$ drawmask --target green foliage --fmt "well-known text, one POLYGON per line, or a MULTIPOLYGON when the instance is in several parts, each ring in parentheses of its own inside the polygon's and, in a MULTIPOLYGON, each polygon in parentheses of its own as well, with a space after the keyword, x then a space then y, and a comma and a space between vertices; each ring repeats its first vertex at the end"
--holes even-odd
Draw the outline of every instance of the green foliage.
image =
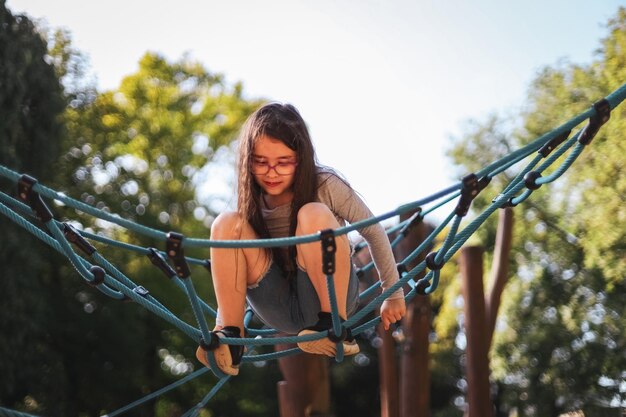
MULTIPOLYGON (((519 415, 555 415, 573 409, 591 410, 595 407, 616 407, 626 402, 626 394, 618 388, 625 378, 626 359, 620 352, 626 351, 624 294, 626 289, 623 279, 626 273, 626 206, 623 201, 626 190, 624 158, 626 151, 626 108, 622 105, 612 113, 611 118, 565 176, 533 193, 528 201, 517 207, 511 268, 515 276, 503 296, 501 331, 496 334, 493 358, 493 376, 499 388, 498 402, 504 410, 517 409, 519 415)), ((520 124, 500 116, 493 116, 482 122, 475 122, 463 138, 456 140, 449 153, 456 163, 471 171, 555 128, 622 85, 626 78, 626 10, 621 8, 608 25, 609 34, 603 41, 594 61, 587 66, 564 63, 543 69, 532 84, 520 124)), ((503 182, 494 182, 475 200, 474 209, 481 210, 503 187, 503 182)), ((493 247, 496 223, 490 223, 478 234, 487 248, 493 247)), ((508 182, 516 172, 512 170, 503 175, 508 182)))
POLYGON ((0 104, 2 111, 2 117, 0 121, 0 161, 10 166, 30 170, 35 175, 46 174, 50 164, 58 153, 58 139, 62 130, 58 118, 64 105, 59 84, 52 67, 45 62, 46 46, 30 20, 23 16, 13 16, 1 1, 0 6, 0 87, 0 104))
MULTIPOLYGON (((50 329, 60 329, 52 304, 42 298, 54 294, 54 284, 59 278, 58 271, 59 263, 51 250, 42 246, 4 216, 0 216, 0 228, 2 235, 0 250, 0 331, 2 338, 0 349, 0 404, 17 407, 26 403, 33 407, 37 401, 53 402, 59 393, 54 389, 67 381, 59 373, 63 359, 54 345, 50 345, 50 329), (39 247, 40 251, 32 252, 31 247, 39 247)), ((0 119, 0 163, 41 178, 51 174, 50 166, 57 156, 62 128, 59 119, 64 107, 62 92, 53 67, 46 63, 46 45, 28 18, 14 15, 7 9, 4 1, 0 1, 0 107, 2 115, 0 119)), ((4 180, 0 185, 4 188, 10 185, 4 180)))
MULTIPOLYGON (((68 132, 67 153, 61 158, 60 172, 65 181, 65 192, 99 208, 116 213, 147 226, 164 230, 175 230, 189 236, 208 237, 208 227, 214 213, 209 202, 199 202, 196 190, 202 180, 204 171, 225 152, 245 118, 259 105, 258 101, 243 99, 241 85, 226 87, 221 76, 212 74, 199 64, 184 58, 172 64, 157 54, 148 53, 139 61, 139 70, 123 79, 119 89, 93 95, 76 93, 64 115, 68 132)), ((105 385, 108 389, 102 389, 101 380, 83 385, 103 392, 102 396, 86 395, 91 404, 80 403, 81 411, 93 406, 111 411, 163 386, 180 377, 174 368, 166 366, 166 358, 173 358, 185 367, 198 366, 194 355, 197 345, 166 322, 136 306, 120 304, 98 294, 91 294, 96 303, 103 306, 92 313, 91 320, 104 319, 105 305, 112 325, 99 328, 98 338, 106 338, 129 348, 106 352, 113 367, 108 374, 124 381, 105 385)), ((116 249, 99 247, 107 258, 138 284, 148 288, 151 293, 185 322, 196 324, 186 295, 177 289, 143 256, 116 249)), ((143 407, 143 412, 153 416, 152 406, 162 415, 189 407, 201 399, 215 382, 203 380, 143 407)), ((163 242, 155 242, 73 212, 63 212, 64 217, 119 240, 141 246, 163 246, 163 242)), ((208 302, 215 305, 206 269, 193 268, 196 290, 208 302)), ((202 258, 209 255, 199 250, 187 250, 185 254, 202 258)), ((263 412, 248 407, 240 415, 263 415, 263 412)), ((59 42, 61 52, 69 49, 67 43, 59 42)), ((59 62, 72 62, 68 57, 61 57, 59 62)), ((102 374, 100 370, 92 368, 91 373, 102 374)))
MULTIPOLYGON (((98 93, 86 78, 87 62, 73 46, 69 32, 62 30, 40 34, 26 17, 13 17, 1 2, 0 56, 0 101, 4 116, 0 124, 0 163, 31 174, 45 183, 95 206, 154 227, 208 238, 208 227, 216 209, 209 201, 200 201, 196 189, 206 178, 206 169, 213 164, 228 164, 229 147, 244 119, 262 102, 244 98, 242 85, 227 86, 220 75, 210 74, 203 66, 184 58, 172 64, 156 54, 147 53, 139 63, 139 70, 125 79, 118 90, 98 93)), ((181 377, 178 370, 168 365, 172 359, 188 370, 200 365, 195 361, 196 343, 159 318, 136 305, 113 300, 86 286, 63 258, 2 217, 3 242, 0 251, 2 271, 1 335, 12 335, 2 346, 0 404, 50 416, 98 415, 119 408, 181 377)), ((99 251, 130 278, 147 288, 185 322, 196 324, 186 297, 142 256, 98 245, 99 251)), ((139 408, 132 415, 174 415, 189 408, 206 394, 215 382, 209 376, 139 408)), ((163 246, 55 204, 50 205, 58 218, 126 242, 147 246, 163 246)), ((232 407, 230 398, 222 408, 249 416, 274 414, 275 402, 258 400, 261 405, 232 407)), ((193 267, 197 291, 210 303, 213 296, 210 282, 203 268, 193 267)), ((261 385, 254 377, 225 390, 223 395, 233 398, 242 385, 252 392, 251 382, 261 385)), ((188 256, 207 257, 205 252, 188 250, 188 256)), ((267 377, 268 372, 258 372, 259 377, 267 377)))
POLYGON ((99 94, 94 101, 78 107, 67 109, 67 124, 73 142, 64 160, 68 174, 73 175, 76 186, 86 194, 82 197, 87 202, 103 201, 109 209, 132 219, 140 220, 145 226, 176 228, 185 233, 202 230, 202 222, 211 208, 198 205, 195 189, 207 165, 223 147, 233 140, 241 123, 260 102, 244 100, 239 84, 230 90, 223 84, 220 76, 210 74, 199 64, 185 60, 171 64, 156 54, 148 53, 140 60, 138 72, 125 78, 118 90, 99 94))

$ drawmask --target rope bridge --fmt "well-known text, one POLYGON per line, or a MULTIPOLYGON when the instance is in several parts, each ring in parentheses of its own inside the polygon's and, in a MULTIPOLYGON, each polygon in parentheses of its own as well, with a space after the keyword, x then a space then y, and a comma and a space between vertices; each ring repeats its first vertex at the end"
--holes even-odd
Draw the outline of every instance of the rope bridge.
MULTIPOLYGON (((17 199, 0 191, 0 213, 56 250, 68 259, 81 277, 89 284, 108 296, 118 300, 131 300, 167 321, 208 351, 216 348, 221 343, 248 346, 247 354, 241 359, 243 363, 272 360, 302 352, 297 348, 272 353, 254 354, 254 347, 262 345, 290 344, 328 337, 337 343, 336 361, 343 361, 343 342, 349 328, 354 337, 380 323, 380 317, 364 320, 389 296, 407 283, 411 289, 404 298, 408 302, 418 295, 429 295, 438 288, 441 268, 497 208, 513 207, 524 201, 538 188, 559 178, 574 162, 610 117, 611 112, 626 98, 626 84, 564 124, 474 173, 468 174, 457 183, 428 197, 405 204, 389 212, 343 227, 305 236, 274 239, 219 241, 187 237, 175 232, 165 232, 146 227, 76 200, 43 185, 30 176, 20 174, 0 165, 0 175, 17 184, 17 199), (210 269, 210 260, 185 256, 184 248, 217 248, 280 247, 321 241, 322 265, 331 302, 332 328, 327 331, 300 336, 277 336, 276 329, 257 329, 250 326, 254 313, 249 309, 245 315, 246 338, 219 337, 209 330, 207 316, 216 319, 216 311, 197 296, 191 277, 190 265, 200 265, 210 269), (457 205, 420 245, 398 264, 400 280, 381 294, 379 281, 360 294, 361 301, 375 297, 345 322, 340 321, 334 294, 335 238, 390 218, 413 212, 412 217, 387 230, 388 234, 396 234, 391 247, 397 246, 413 226, 427 215, 456 199, 457 205), (195 326, 182 321, 144 287, 138 285, 103 257, 90 242, 95 242, 143 254, 187 295, 196 320, 195 326), (71 223, 57 221, 43 198, 60 202, 65 205, 162 243, 165 249, 137 246, 75 228, 71 223), (492 203, 461 229, 461 222, 468 212, 474 198, 489 185, 491 179, 525 160, 526 164, 499 194, 493 198, 492 203), (424 260, 409 270, 407 266, 431 246, 449 225, 447 233, 439 250, 428 253, 424 260)), ((167 392, 207 372, 209 368, 203 367, 178 381, 104 416, 114 417, 167 392)), ((218 382, 201 401, 185 413, 185 417, 197 416, 200 411, 230 378, 219 370, 212 354, 207 354, 211 370, 218 378, 218 382)), ((29 415, 0 407, 0 417, 29 415)), ((360 275, 375 267, 371 262, 359 269, 360 275)), ((365 245, 359 244, 355 249, 360 250, 365 245)))

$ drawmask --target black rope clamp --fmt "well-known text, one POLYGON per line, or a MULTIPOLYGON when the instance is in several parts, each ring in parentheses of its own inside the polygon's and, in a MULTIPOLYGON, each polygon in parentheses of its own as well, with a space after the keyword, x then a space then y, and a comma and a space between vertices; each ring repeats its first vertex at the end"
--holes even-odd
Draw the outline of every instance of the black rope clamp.
POLYGON ((214 332, 210 331, 209 334, 210 339, 208 343, 205 341, 203 337, 200 337, 199 342, 199 346, 205 351, 212 351, 216 349, 220 344, 219 336, 214 332))
MULTIPOLYGON (((513 197, 509 197, 506 201, 505 200, 499 208, 504 209, 508 207, 514 207, 518 205, 513 203, 513 197)), ((495 204, 499 203, 502 199, 504 195, 505 194, 500 194, 492 199, 492 203, 495 204)))
POLYGON ((353 254, 355 255, 365 248, 367 246, 366 242, 360 242, 354 246, 353 250, 353 254))
POLYGON ((438 263, 437 263, 435 258, 436 258, 438 252, 432 252, 428 253, 425 259, 426 265, 429 269, 434 271, 439 270, 444 266, 445 262, 446 261, 442 260, 438 263))
POLYGON ((513 197, 511 197, 500 207, 501 209, 510 208, 516 207, 518 204, 513 202, 513 197))
POLYGON ((541 178, 541 174, 535 171, 530 171, 524 175, 524 182, 526 187, 530 190, 535 190, 539 188, 540 188, 541 184, 537 184, 536 181, 539 178, 541 178))
POLYGON ((422 212, 422 208, 418 207, 416 212, 410 217, 405 225, 400 229, 399 234, 400 234, 404 237, 406 237, 411 230, 415 225, 423 220, 422 212))
POLYGON ((549 155, 552 151, 562 143, 570 136, 571 130, 567 130, 554 138, 542 146, 538 151, 544 158, 549 155))
POLYGON ((93 280, 89 281, 88 282, 89 285, 95 287, 103 283, 104 283, 105 277, 105 271, 102 267, 95 265, 93 265, 89 270, 93 276, 93 280))
POLYGON ((209 273, 210 271, 211 273, 211 260, 209 259, 205 259, 203 264, 201 265, 207 269, 209 273))
POLYGON ((365 274, 365 273, 362 268, 357 268, 355 272, 358 279, 361 280, 364 278, 365 274))
POLYGON ((158 268, 170 279, 177 275, 173 268, 168 264, 166 260, 160 252, 156 248, 150 247, 147 254, 146 254, 149 258, 152 264, 158 268))
POLYGON ((73 244, 83 252, 90 257, 96 251, 95 247, 88 242, 76 229, 75 227, 68 223, 63 223, 64 226, 63 231, 65 237, 69 242, 73 244))
POLYGON ((426 290, 429 286, 430 288, 430 283, 427 279, 423 278, 419 280, 418 280, 415 287, 416 292, 421 295, 426 295, 426 290))
POLYGON ((45 223, 49 221, 53 218, 53 214, 41 198, 39 194, 32 189, 37 183, 36 179, 25 174, 20 177, 17 184, 18 188, 18 196, 21 201, 29 205, 31 209, 35 212, 36 217, 41 221, 45 223))
POLYGON ((335 270, 335 261, 336 245, 334 233, 333 229, 326 229, 321 231, 320 230, 320 234, 322 249, 322 269, 325 275, 329 275, 334 274, 335 270))
POLYGON ((175 267, 176 275, 181 278, 185 279, 189 277, 191 273, 185 258, 182 244, 184 237, 183 235, 175 232, 170 232, 167 234, 166 249, 167 255, 173 262, 175 267))
POLYGON ((594 115, 590 117, 587 125, 583 129, 578 138, 578 142, 583 145, 588 145, 593 139, 599 130, 610 118, 611 109, 610 104, 606 98, 604 98, 593 104, 593 108, 597 111, 594 115))
POLYGON ((341 334, 337 335, 335 333, 332 327, 328 329, 328 339, 336 344, 345 340, 350 341, 354 340, 354 337, 352 336, 351 329, 342 326, 341 329, 341 334))
POLYGON ((396 267, 398 272, 401 277, 403 273, 408 273, 408 269, 406 265, 402 262, 398 263, 397 263, 396 267))
POLYGON ((455 214, 461 217, 465 216, 468 212, 473 199, 490 183, 491 179, 490 177, 486 176, 480 179, 473 173, 471 173, 462 178, 462 183, 461 194, 457 205, 455 209, 455 214))

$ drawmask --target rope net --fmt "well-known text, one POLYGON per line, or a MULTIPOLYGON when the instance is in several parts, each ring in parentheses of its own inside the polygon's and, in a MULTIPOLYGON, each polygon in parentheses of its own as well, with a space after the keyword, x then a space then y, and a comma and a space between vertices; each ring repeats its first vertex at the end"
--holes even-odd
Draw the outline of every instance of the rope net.
MULTIPOLYGON (((407 285, 411 288, 405 296, 407 303, 418 295, 429 295, 438 288, 441 269, 493 212, 500 208, 513 207, 527 199, 537 189, 556 180, 567 171, 604 124, 609 120, 611 111, 626 98, 626 84, 564 124, 474 173, 468 174, 455 184, 430 196, 400 206, 394 210, 344 227, 304 236, 273 239, 218 241, 188 237, 172 231, 166 232, 150 228, 101 210, 46 187, 35 179, 0 165, 0 175, 17 184, 17 199, 5 192, 0 192, 0 213, 66 257, 80 276, 90 285, 115 300, 131 300, 170 323, 197 343, 214 347, 221 343, 248 346, 247 354, 242 358, 242 363, 271 360, 300 353, 298 348, 271 353, 255 354, 254 346, 294 343, 315 340, 331 336, 337 341, 336 361, 342 361, 344 356, 342 340, 348 328, 355 337, 380 323, 380 316, 365 320, 384 300, 398 289, 407 285), (214 309, 197 296, 188 265, 200 265, 210 269, 210 260, 185 256, 183 248, 212 248, 281 247, 317 241, 326 257, 324 262, 327 285, 331 301, 332 328, 327 331, 299 336, 278 336, 276 330, 250 327, 254 312, 247 310, 244 322, 248 338, 218 337, 209 330, 207 317, 214 321, 217 315, 214 309), (379 281, 360 294, 360 300, 372 299, 345 322, 340 320, 334 295, 334 252, 330 249, 336 237, 397 216, 413 213, 408 219, 387 230, 389 235, 396 235, 390 245, 395 248, 408 234, 412 227, 434 211, 446 206, 456 198, 457 204, 437 227, 404 259, 397 264, 400 275, 399 282, 381 293, 379 281), (180 319, 146 289, 138 285, 101 255, 91 241, 144 255, 187 295, 196 322, 192 325, 180 319), (134 245, 76 228, 70 223, 57 221, 44 199, 55 201, 163 244, 165 250, 134 245), (506 187, 494 196, 492 203, 461 228, 462 219, 468 214, 473 199, 490 184, 491 179, 522 163, 516 174, 506 187), (447 229, 442 245, 411 269, 407 267, 432 246, 435 240, 441 237, 447 229)), ((211 371, 220 379, 205 397, 184 415, 197 416, 200 411, 231 377, 222 373, 216 365, 212 354, 207 354, 211 371)), ((209 368, 202 368, 176 382, 107 415, 113 417, 167 392, 207 372, 209 368)), ((19 416, 23 414, 0 408, 0 415, 19 416)), ((371 262, 360 268, 359 275, 374 268, 371 262)), ((362 243, 355 246, 356 252, 366 246, 362 243)))

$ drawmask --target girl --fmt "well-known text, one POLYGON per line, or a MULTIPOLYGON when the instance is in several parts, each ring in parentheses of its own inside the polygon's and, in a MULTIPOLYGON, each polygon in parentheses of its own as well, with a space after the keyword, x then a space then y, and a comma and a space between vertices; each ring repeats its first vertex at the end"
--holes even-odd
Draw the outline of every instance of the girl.
MULTIPOLYGON (((305 122, 295 108, 288 104, 271 103, 262 107, 249 117, 241 131, 239 150, 238 211, 221 213, 212 224, 211 238, 215 240, 242 240, 308 235, 326 229, 336 229, 348 222, 352 223, 374 216, 351 187, 330 168, 319 165, 305 122)), ((243 323, 246 300, 257 316, 267 325, 283 332, 302 335, 326 330, 332 327, 331 310, 325 275, 322 270, 321 243, 317 241, 283 248, 211 248, 212 277, 218 305, 218 315, 215 332, 220 337, 240 337, 244 332, 243 323)), ((358 281, 351 262, 351 248, 347 235, 336 237, 336 258, 334 280, 339 314, 344 321, 356 310, 358 302, 358 281)), ((398 274, 388 238, 382 226, 375 224, 359 231, 369 245, 384 291, 398 281, 398 274)), ((242 346, 220 344, 213 352, 218 366, 225 374, 236 375, 243 351, 242 346)), ((402 318, 406 310, 401 288, 381 305, 381 318, 385 329, 402 318)), ((305 352, 335 356, 335 343, 326 338, 297 344, 305 352)), ((355 342, 343 341, 345 355, 356 354, 360 349, 355 342)), ((197 352, 198 359, 207 366, 206 352, 200 347, 197 352)))

